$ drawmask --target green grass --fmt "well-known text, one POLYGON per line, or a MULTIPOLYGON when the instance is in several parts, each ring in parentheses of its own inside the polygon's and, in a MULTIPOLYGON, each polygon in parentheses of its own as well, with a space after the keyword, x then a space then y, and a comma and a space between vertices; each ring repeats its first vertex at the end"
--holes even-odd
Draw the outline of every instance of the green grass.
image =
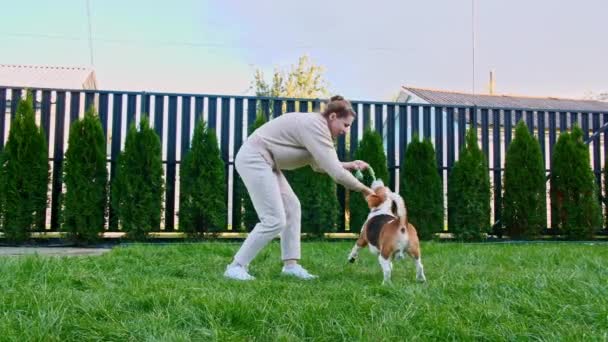
POLYGON ((320 275, 320 279, 306 282, 280 276, 279 248, 276 242, 262 252, 251 266, 251 272, 259 279, 246 283, 225 280, 222 275, 225 266, 238 247, 238 243, 216 242, 178 245, 141 245, 116 248, 106 255, 94 257, 6 257, 0 259, 0 340, 29 341, 101 340, 108 341, 272 340, 367 341, 412 340, 575 340, 579 341, 606 340, 608 331, 608 245, 575 243, 495 244, 423 243, 423 258, 428 284, 416 284, 414 265, 409 259, 394 264, 393 285, 381 286, 382 275, 376 259, 365 249, 356 264, 345 263, 352 242, 312 242, 303 244, 303 264, 311 271, 320 275))

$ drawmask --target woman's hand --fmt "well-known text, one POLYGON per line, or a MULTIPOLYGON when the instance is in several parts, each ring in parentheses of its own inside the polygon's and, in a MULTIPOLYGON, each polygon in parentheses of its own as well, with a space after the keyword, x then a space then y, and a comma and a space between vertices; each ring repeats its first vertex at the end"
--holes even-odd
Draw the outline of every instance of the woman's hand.
POLYGON ((354 160, 356 161, 347 162, 343 162, 342 164, 344 168, 350 171, 357 170, 364 170, 368 168, 369 168, 369 164, 363 161, 359 160, 354 160))
POLYGON ((366 187, 362 192, 362 193, 364 197, 365 198, 366 198, 371 195, 375 194, 375 192, 370 188, 366 187))

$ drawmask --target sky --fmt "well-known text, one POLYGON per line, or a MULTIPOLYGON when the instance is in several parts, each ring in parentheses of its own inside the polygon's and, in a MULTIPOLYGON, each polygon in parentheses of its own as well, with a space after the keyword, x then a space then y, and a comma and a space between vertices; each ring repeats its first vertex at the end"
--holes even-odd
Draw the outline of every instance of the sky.
POLYGON ((0 64, 68 66, 92 66, 96 72, 99 89, 176 92, 235 95, 252 94, 251 83, 255 69, 260 68, 270 77, 273 68, 287 69, 303 55, 308 55, 314 63, 323 66, 330 92, 357 100, 391 100, 403 85, 454 91, 487 93, 490 69, 495 71, 496 93, 519 95, 581 98, 589 92, 608 92, 608 28, 605 17, 608 12, 608 0, 455 0, 299 1, 283 0, 216 1, 174 0, 170 1, 112 0, 88 0, 90 17, 87 13, 87 0, 0 0, 0 64))

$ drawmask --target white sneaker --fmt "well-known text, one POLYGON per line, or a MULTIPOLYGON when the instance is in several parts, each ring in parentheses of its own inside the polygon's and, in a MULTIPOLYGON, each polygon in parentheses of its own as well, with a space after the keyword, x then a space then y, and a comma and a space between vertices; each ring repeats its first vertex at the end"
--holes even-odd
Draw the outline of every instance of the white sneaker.
POLYGON ((245 281, 253 280, 256 278, 249 274, 246 268, 242 266, 238 265, 228 265, 224 274, 225 277, 236 280, 240 280, 245 281))
POLYGON ((310 274, 309 272, 300 265, 299 264, 295 264, 295 265, 284 266, 282 270, 282 274, 287 275, 294 276, 298 278, 307 280, 312 279, 318 278, 318 276, 310 274))

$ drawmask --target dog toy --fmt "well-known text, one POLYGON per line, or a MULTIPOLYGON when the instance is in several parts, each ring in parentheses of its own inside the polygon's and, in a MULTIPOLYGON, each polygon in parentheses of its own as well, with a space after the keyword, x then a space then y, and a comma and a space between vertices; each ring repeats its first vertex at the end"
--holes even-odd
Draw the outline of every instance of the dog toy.
MULTIPOLYGON (((355 171, 355 177, 360 181, 362 181, 364 177, 364 176, 361 170, 359 170, 359 169, 355 171)), ((372 167, 370 165, 367 169, 372 179, 372 182, 376 180, 376 177, 372 167)))

